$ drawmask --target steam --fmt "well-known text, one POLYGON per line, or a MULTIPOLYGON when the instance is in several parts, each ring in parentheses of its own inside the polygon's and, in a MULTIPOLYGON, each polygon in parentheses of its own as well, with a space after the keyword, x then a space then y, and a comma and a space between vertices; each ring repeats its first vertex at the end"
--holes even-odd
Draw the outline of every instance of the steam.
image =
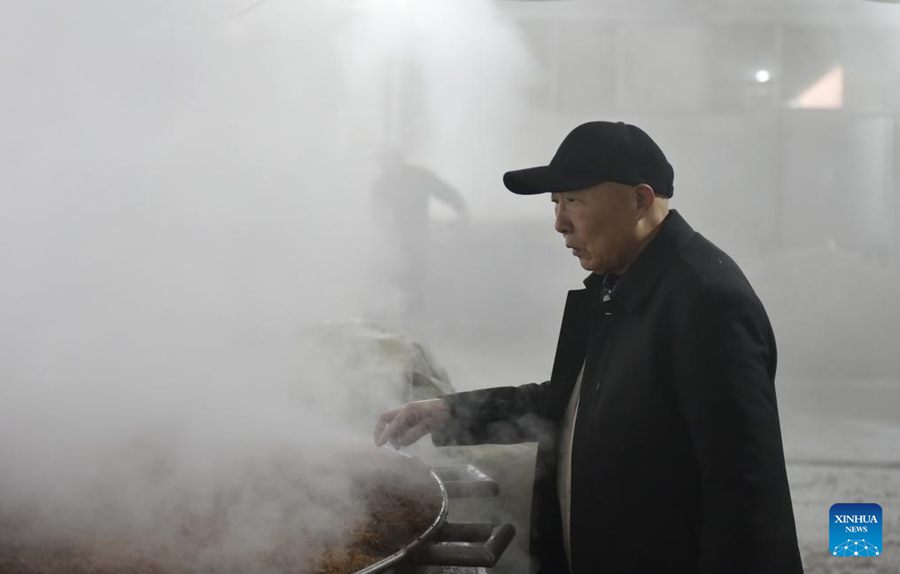
MULTIPOLYGON (((384 280, 371 264, 378 244, 368 211, 374 152, 382 141, 400 138, 408 119, 397 110, 391 127, 380 122, 383 92, 365 82, 381 83, 391 47, 372 49, 353 33, 408 38, 397 54, 416 54, 425 70, 438 58, 459 77, 466 60, 453 60, 450 31, 441 21, 367 24, 364 9, 351 14, 341 2, 236 2, 121 3, 93 0, 81 3, 37 2, 6 6, 0 29, 0 49, 15 56, 0 63, 6 86, 1 114, 5 129, 0 217, 0 319, 0 541, 4 544, 127 539, 153 555, 184 552, 185 521, 217 518, 225 530, 199 554, 197 567, 251 571, 247 561, 288 534, 300 555, 342 535, 357 498, 345 473, 355 453, 371 448, 371 427, 378 413, 408 399, 408 349, 366 345, 375 331, 358 323, 322 330, 327 321, 372 315, 384 280), (440 39, 424 33, 443 27, 440 39)), ((466 26, 465 12, 485 15, 485 4, 467 2, 452 27, 466 26)), ((501 27, 481 17, 481 37, 501 27)), ((423 105, 436 117, 435 94, 428 94, 423 105)), ((451 2, 433 4, 446 12, 451 2)))
POLYGON ((78 389, 62 387, 4 402, 0 454, 6 462, 0 485, 3 503, 1 537, 5 542, 45 545, 122 541, 153 558, 195 568, 209 567, 221 572, 258 570, 259 556, 281 545, 303 561, 344 536, 353 516, 361 516, 364 501, 354 480, 367 469, 358 456, 372 450, 370 432, 373 414, 402 400, 403 361, 393 361, 393 370, 368 379, 373 388, 361 399, 355 384, 365 376, 335 352, 325 356, 313 343, 297 336, 293 357, 273 351, 273 341, 262 355, 235 351, 220 361, 207 380, 189 380, 186 375, 157 383, 165 388, 147 389, 125 378, 120 389, 97 380, 78 389), (277 361, 299 367, 296 371, 278 373, 268 366, 277 361), (256 365, 256 374, 240 366, 256 365))

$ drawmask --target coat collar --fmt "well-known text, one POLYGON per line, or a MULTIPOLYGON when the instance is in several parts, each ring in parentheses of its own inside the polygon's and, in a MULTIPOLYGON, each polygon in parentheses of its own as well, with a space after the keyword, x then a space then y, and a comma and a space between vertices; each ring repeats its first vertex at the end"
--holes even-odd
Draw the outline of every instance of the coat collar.
MULTIPOLYGON (((656 235, 616 283, 610 299, 619 303, 629 311, 633 310, 640 301, 651 292, 657 280, 680 247, 695 233, 691 226, 674 209, 669 211, 656 235)), ((592 274, 583 281, 588 291, 600 291, 606 274, 592 274)))

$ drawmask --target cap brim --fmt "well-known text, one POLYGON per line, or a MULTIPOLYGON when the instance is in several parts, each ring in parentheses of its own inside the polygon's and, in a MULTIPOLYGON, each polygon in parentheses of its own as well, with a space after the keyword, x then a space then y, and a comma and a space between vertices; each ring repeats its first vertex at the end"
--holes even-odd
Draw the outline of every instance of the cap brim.
POLYGON ((564 176, 550 166, 541 166, 506 172, 503 177, 504 185, 513 193, 523 195, 529 195, 545 193, 556 193, 580 190, 603 182, 591 180, 573 178, 564 176))

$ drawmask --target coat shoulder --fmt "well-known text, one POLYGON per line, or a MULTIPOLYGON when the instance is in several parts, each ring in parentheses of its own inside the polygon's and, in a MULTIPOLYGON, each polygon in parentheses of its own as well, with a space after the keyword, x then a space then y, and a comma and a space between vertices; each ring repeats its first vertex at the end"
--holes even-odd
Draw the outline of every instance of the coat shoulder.
POLYGON ((686 294, 730 300, 748 298, 758 303, 758 298, 750 283, 737 263, 725 252, 699 233, 695 233, 681 248, 672 263, 671 277, 686 294))

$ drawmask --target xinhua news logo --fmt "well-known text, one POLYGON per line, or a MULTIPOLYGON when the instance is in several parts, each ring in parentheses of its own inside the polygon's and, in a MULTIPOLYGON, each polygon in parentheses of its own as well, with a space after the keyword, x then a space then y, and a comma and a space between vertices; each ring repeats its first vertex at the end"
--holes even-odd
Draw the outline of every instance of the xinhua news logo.
POLYGON ((829 513, 830 522, 829 535, 829 553, 835 557, 876 557, 882 555, 882 509, 880 505, 872 503, 838 503, 831 506, 829 513))

